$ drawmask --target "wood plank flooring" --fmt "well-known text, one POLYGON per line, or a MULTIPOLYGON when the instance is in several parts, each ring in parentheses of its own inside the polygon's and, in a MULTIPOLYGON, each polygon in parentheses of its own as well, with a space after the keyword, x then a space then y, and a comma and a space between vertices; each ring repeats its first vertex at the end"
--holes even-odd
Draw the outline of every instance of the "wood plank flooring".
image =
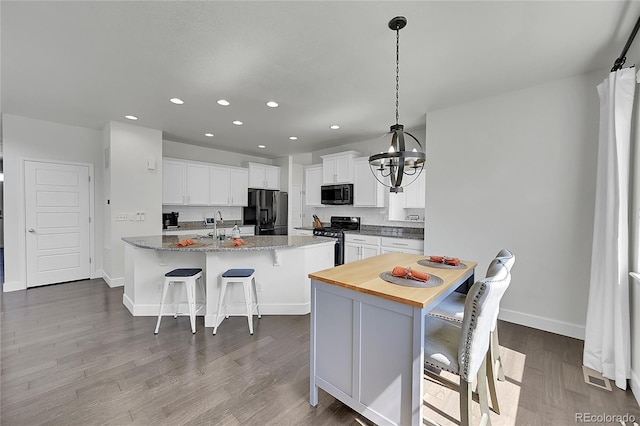
MULTIPOLYGON (((153 334, 156 317, 132 317, 122 303, 122 288, 111 289, 100 279, 42 287, 1 295, 0 388, 0 425, 87 425, 91 424, 136 425, 370 425, 370 422, 322 391, 318 408, 309 406, 309 316, 266 316, 254 322, 255 334, 249 336, 245 318, 230 318, 221 325, 215 337, 198 317, 198 333, 191 335, 188 318, 164 318, 158 336, 153 334)), ((630 413, 640 420, 640 410, 630 391, 604 391, 583 383, 581 367, 582 342, 572 339, 512 324, 500 322, 500 337, 507 381, 498 383, 503 415, 492 414, 493 425, 575 425, 575 412, 618 414, 630 413)), ((459 425, 458 395, 454 392, 425 380, 424 415, 442 425, 459 425)))

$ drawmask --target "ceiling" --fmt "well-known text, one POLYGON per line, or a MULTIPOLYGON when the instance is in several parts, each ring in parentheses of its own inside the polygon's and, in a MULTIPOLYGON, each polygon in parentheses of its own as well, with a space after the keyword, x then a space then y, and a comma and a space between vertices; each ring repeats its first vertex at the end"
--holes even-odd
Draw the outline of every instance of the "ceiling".
POLYGON ((133 123, 123 117, 129 113, 140 118, 134 124, 162 130, 165 139, 271 158, 316 150, 381 136, 395 120, 395 33, 388 29, 387 22, 397 14, 407 17, 407 27, 400 32, 400 120, 406 127, 423 126, 429 111, 589 71, 610 68, 623 47, 640 12, 639 1, 536 1, 528 2, 446 1, 398 2, 315 1, 63 2, 1 1, 1 112, 101 130, 110 121, 133 123), (182 106, 168 102, 174 96, 186 101, 182 106), (215 102, 223 97, 232 104, 224 108, 215 102), (264 106, 268 100, 278 101, 278 109, 264 106), (232 124, 233 119, 245 122, 241 127, 232 124), (340 125, 340 130, 330 130, 332 124, 340 125))

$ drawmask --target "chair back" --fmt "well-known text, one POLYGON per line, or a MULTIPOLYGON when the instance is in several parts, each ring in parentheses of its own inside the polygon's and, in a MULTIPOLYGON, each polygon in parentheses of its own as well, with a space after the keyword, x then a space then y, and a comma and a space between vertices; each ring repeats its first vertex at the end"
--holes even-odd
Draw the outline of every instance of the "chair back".
MULTIPOLYGON (((503 263, 508 269, 510 273, 515 261, 515 256, 512 252, 507 249, 501 249, 497 254, 495 258, 496 259, 503 263)), ((489 274, 486 275, 489 276, 489 274)))
POLYGON ((462 326, 461 340, 459 345, 458 356, 461 378, 469 382, 476 376, 489 347, 489 339, 499 308, 500 301, 510 282, 511 276, 505 264, 495 265, 495 272, 492 276, 476 282, 469 291, 466 298, 462 326))

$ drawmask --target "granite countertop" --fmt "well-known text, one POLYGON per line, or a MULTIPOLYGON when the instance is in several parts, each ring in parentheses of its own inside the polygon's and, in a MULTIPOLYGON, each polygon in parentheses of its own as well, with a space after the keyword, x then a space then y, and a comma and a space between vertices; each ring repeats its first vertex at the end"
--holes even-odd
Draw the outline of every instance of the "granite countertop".
POLYGON ((136 247, 164 251, 212 252, 235 251, 247 251, 268 250, 300 247, 318 244, 335 244, 336 240, 332 238, 315 236, 295 236, 291 235, 283 236, 258 236, 242 237, 246 244, 238 247, 233 247, 233 240, 229 239, 221 242, 210 237, 192 238, 196 244, 192 246, 180 247, 174 246, 188 236, 182 235, 155 235, 153 236, 129 237, 122 237, 123 241, 136 247))
POLYGON ((345 234, 367 235, 408 239, 423 240, 424 238, 424 228, 396 227, 369 225, 361 225, 361 229, 358 231, 345 231, 345 234))

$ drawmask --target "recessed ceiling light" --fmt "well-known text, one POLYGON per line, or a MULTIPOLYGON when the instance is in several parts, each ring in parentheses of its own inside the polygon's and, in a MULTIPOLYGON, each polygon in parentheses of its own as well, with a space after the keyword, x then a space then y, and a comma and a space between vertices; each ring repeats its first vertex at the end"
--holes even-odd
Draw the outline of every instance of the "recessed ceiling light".
POLYGON ((336 130, 340 128, 340 126, 335 124, 333 125, 331 125, 330 128, 334 130, 336 130))
POLYGON ((180 105, 184 104, 184 101, 178 98, 171 98, 170 101, 171 102, 175 104, 180 105))
POLYGON ((214 137, 214 134, 210 133, 205 133, 204 135, 207 137, 214 137))
POLYGON ((238 120, 237 120, 233 121, 234 126, 235 125, 239 125, 237 126, 243 125, 243 122, 238 120))
POLYGON ((266 104, 268 107, 275 108, 279 106, 279 104, 277 102, 273 101, 268 101, 266 104))
POLYGON ((263 149, 267 147, 264 145, 258 145, 258 148, 263 149))
POLYGON ((127 115, 124 117, 130 120, 138 120, 138 117, 131 115, 127 115))
POLYGON ((298 138, 295 136, 290 136, 289 139, 293 141, 297 140, 298 138))
POLYGON ((227 106, 230 105, 229 101, 228 101, 224 99, 221 99, 217 101, 218 104, 223 106, 227 106))

